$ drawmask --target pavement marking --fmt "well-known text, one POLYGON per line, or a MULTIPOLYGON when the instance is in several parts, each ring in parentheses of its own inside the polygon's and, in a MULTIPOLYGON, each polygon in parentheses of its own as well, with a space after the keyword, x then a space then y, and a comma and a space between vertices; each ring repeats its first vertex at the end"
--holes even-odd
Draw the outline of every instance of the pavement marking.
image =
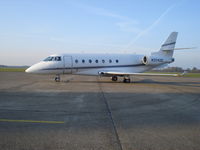
POLYGON ((0 119, 0 122, 16 122, 29 123, 41 123, 54 124, 64 124, 64 121, 48 121, 34 120, 18 120, 4 119, 0 119))
MULTIPOLYGON (((117 127, 113 118, 112 112, 109 104, 106 98, 100 82, 98 82, 100 92, 102 96, 102 97, 107 109, 110 120, 111 118, 111 122, 113 126, 113 127, 117 142, 119 146, 119 149, 122 150, 123 150, 123 149, 119 136, 117 129, 117 127)), ((96 79, 99 81, 99 78, 96 79)))

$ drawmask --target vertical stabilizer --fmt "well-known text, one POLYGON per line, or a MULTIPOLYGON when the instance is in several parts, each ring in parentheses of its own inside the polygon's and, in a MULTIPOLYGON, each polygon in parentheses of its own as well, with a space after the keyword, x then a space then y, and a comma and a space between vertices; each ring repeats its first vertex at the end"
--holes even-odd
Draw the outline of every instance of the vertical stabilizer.
POLYGON ((173 55, 174 50, 176 42, 177 36, 178 36, 178 32, 172 32, 164 43, 161 47, 159 52, 152 53, 152 55, 161 55, 167 57, 172 57, 173 55))
POLYGON ((174 50, 175 46, 178 33, 179 32, 172 32, 167 39, 163 45, 162 45, 160 50, 174 50))

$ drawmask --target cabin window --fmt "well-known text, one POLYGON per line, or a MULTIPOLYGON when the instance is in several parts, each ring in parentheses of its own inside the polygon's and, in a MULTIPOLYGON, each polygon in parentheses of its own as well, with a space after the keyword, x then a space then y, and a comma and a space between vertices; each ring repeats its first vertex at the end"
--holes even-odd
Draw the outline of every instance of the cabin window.
POLYGON ((105 63, 105 60, 102 60, 102 63, 105 63))
POLYGON ((89 63, 92 63, 92 60, 90 58, 89 63))
POLYGON ((110 58, 109 63, 112 63, 112 60, 110 58))
POLYGON ((75 63, 78 63, 78 60, 76 58, 75 63))
POLYGON ((95 60, 96 63, 98 63, 98 60, 95 60))
POLYGON ((116 62, 117 63, 120 61, 117 59, 116 62))
POLYGON ((85 60, 83 58, 82 63, 85 63, 85 60))

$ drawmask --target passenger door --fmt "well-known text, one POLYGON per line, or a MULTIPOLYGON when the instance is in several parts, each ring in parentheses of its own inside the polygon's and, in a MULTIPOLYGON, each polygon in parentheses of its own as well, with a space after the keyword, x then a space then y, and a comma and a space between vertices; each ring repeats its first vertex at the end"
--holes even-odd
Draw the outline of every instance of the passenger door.
POLYGON ((64 73, 69 74, 73 73, 72 72, 72 57, 70 56, 64 56, 64 73))

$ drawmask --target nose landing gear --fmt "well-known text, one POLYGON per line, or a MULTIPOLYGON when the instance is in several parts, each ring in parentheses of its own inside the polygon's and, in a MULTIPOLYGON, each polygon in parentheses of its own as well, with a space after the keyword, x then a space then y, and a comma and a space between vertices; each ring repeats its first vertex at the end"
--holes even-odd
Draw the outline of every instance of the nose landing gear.
POLYGON ((60 75, 56 75, 55 80, 55 82, 60 82, 60 75))
POLYGON ((116 76, 112 76, 111 80, 112 78, 112 81, 117 81, 118 79, 118 77, 116 76))
POLYGON ((123 82, 126 83, 130 83, 131 81, 129 76, 126 77, 125 76, 123 82))

